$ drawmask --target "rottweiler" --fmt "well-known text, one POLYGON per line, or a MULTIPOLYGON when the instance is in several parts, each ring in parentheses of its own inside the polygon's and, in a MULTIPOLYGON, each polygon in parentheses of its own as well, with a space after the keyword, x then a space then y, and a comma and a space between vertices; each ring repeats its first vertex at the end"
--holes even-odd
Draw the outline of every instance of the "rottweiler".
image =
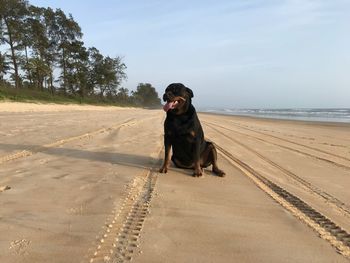
POLYGON ((161 173, 167 173, 170 162, 170 158, 176 166, 180 168, 190 169, 194 169, 193 176, 198 177, 202 176, 202 169, 212 165, 212 172, 218 176, 222 177, 226 174, 217 166, 217 152, 213 143, 205 140, 203 131, 194 106, 192 105, 193 91, 181 83, 172 83, 167 87, 163 96, 163 99, 166 103, 163 108, 166 113, 166 118, 164 124, 164 137, 165 155, 163 164, 159 171, 161 173), (171 147, 172 149, 172 157, 171 154, 171 147))

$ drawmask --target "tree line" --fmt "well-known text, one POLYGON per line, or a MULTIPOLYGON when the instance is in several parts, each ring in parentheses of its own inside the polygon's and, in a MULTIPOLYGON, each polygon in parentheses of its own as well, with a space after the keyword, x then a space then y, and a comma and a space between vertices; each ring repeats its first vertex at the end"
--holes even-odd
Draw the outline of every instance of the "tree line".
POLYGON ((121 57, 104 56, 96 47, 85 47, 82 38, 82 30, 71 14, 67 15, 60 9, 37 7, 24 0, 0 0, 0 83, 11 83, 15 89, 34 89, 51 93, 70 96, 78 96, 82 98, 91 96, 98 97, 102 100, 108 98, 112 101, 127 102, 144 106, 150 106, 161 105, 157 93, 150 83, 140 83, 135 92, 130 92, 125 88, 121 87, 121 83, 127 79, 126 66, 121 57), (152 96, 149 100, 144 96, 152 96))

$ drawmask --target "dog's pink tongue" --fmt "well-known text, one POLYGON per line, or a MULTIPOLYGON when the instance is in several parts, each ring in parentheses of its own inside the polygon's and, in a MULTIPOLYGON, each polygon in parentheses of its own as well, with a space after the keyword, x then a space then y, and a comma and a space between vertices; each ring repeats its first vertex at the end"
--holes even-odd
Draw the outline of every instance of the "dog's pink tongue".
POLYGON ((171 109, 174 109, 175 105, 179 102, 175 101, 173 102, 168 102, 163 106, 163 110, 166 112, 171 109))

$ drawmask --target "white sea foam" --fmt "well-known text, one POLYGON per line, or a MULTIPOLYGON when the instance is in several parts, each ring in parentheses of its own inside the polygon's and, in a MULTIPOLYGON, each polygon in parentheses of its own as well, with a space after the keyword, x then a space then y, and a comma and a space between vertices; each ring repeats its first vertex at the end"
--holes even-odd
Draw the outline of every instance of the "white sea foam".
POLYGON ((202 109, 199 109, 199 111, 230 115, 248 116, 257 117, 267 118, 286 119, 298 120, 315 121, 338 122, 350 123, 350 108, 337 108, 333 109, 321 108, 315 109, 311 108, 281 109, 266 109, 262 108, 252 109, 246 109, 224 108, 223 109, 217 108, 206 108, 202 109))

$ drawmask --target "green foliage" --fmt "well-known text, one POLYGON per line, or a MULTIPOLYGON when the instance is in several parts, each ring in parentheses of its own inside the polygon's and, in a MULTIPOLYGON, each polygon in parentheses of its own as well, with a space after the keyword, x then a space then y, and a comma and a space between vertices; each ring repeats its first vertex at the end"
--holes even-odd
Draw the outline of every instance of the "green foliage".
POLYGON ((135 92, 131 92, 137 105, 143 106, 146 107, 158 107, 161 105, 161 101, 158 96, 158 94, 154 87, 151 84, 147 83, 139 83, 135 92))
POLYGON ((79 25, 74 19, 72 15, 67 15, 60 9, 43 8, 31 5, 27 0, 0 0, 0 51, 0 83, 2 91, 1 97, 13 100, 30 100, 35 99, 48 101, 59 100, 64 96, 69 99, 84 101, 115 103, 126 105, 134 104, 150 107, 160 105, 160 101, 154 88, 149 84, 140 84, 137 91, 130 96, 129 91, 121 86, 123 81, 127 79, 126 66, 123 62, 121 57, 111 57, 102 55, 96 47, 86 48, 81 40, 83 34, 79 25), (1 83, 13 84, 16 90, 12 91, 13 87, 6 87, 6 93, 1 83))
POLYGON ((117 98, 110 99, 105 96, 102 100, 100 96, 94 95, 87 97, 83 98, 78 95, 70 95, 59 93, 53 94, 47 90, 41 91, 34 89, 16 89, 9 85, 6 87, 0 84, 0 100, 12 101, 21 102, 30 102, 37 103, 35 102, 48 103, 71 104, 85 104, 100 105, 129 106, 133 106, 132 102, 128 101, 118 102, 117 98))
POLYGON ((5 43, 9 46, 11 53, 11 57, 14 71, 13 74, 13 79, 15 80, 15 84, 16 88, 20 88, 20 84, 19 67, 18 63, 19 55, 18 53, 21 49, 21 42, 23 38, 24 32, 25 23, 25 19, 28 14, 27 5, 27 1, 19 0, 0 0, 0 44, 5 43))
POLYGON ((2 80, 4 75, 10 70, 10 68, 9 64, 6 59, 6 55, 3 55, 0 51, 0 81, 2 80))
POLYGON ((89 49, 90 63, 91 72, 89 82, 94 87, 96 92, 97 92, 102 96, 108 95, 109 96, 118 94, 118 88, 120 85, 127 77, 125 73, 126 66, 119 57, 115 58, 103 57, 99 51, 99 50, 93 47, 89 49))

